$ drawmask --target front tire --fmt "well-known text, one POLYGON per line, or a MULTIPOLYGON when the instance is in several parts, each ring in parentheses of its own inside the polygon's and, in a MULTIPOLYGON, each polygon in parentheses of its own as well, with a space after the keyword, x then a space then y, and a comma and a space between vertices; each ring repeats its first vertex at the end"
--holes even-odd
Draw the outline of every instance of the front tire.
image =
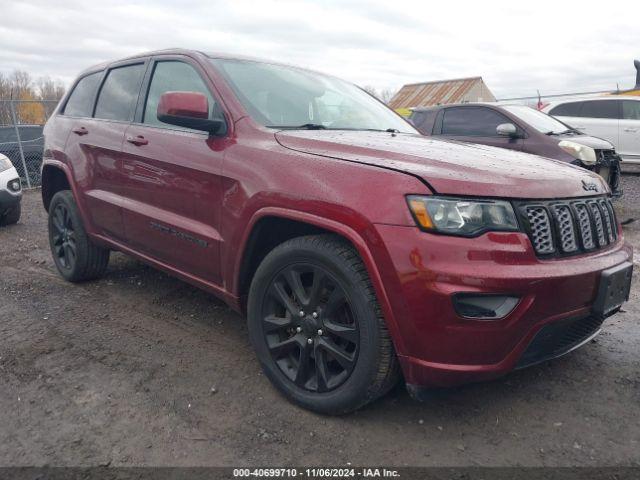
POLYGON ((13 207, 8 211, 0 219, 0 226, 16 224, 19 220, 21 216, 21 204, 19 203, 13 207))
POLYGON ((63 278, 71 282, 79 282, 101 277, 107 269, 110 251, 95 245, 89 238, 84 227, 75 201, 70 190, 56 192, 50 203, 48 225, 50 246, 55 265, 63 278))
POLYGON ((278 246, 267 255, 257 270, 251 285, 248 301, 249 334, 264 372, 277 388, 290 400, 308 409, 321 413, 340 414, 355 410, 385 394, 396 382, 399 376, 399 369, 392 342, 365 267, 357 252, 349 243, 334 235, 318 235, 294 238, 278 246))

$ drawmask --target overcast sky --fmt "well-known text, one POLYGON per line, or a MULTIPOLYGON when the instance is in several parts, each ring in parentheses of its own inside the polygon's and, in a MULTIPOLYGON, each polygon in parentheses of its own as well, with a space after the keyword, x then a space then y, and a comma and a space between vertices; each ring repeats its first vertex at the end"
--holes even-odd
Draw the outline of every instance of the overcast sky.
POLYGON ((257 56, 305 66, 339 76, 361 85, 396 89, 406 83, 481 75, 498 98, 531 95, 538 89, 544 94, 604 89, 631 88, 635 82, 634 58, 640 58, 640 3, 567 2, 555 1, 468 2, 454 1, 437 2, 393 0, 379 1, 352 0, 306 1, 299 0, 225 1, 108 1, 75 0, 33 1, 0 0, 0 72, 24 69, 34 76, 48 75, 69 83, 77 72, 93 64, 143 51, 173 47, 181 47, 257 56))

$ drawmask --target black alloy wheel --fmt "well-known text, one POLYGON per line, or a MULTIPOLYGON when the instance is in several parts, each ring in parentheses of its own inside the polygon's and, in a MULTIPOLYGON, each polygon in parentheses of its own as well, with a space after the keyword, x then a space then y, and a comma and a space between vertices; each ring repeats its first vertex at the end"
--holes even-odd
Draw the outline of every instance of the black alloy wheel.
POLYGON ((354 369, 358 355, 360 333, 345 291, 328 271, 317 265, 305 263, 288 265, 277 274, 264 299, 262 311, 262 326, 270 354, 280 369, 292 382, 308 391, 319 392, 331 391, 344 383, 354 369))
POLYGON ((399 365, 388 329, 367 271, 358 253, 351 244, 342 238, 331 234, 321 234, 291 238, 272 249, 261 262, 252 278, 247 304, 249 335, 263 370, 271 382, 291 401, 313 411, 329 414, 342 414, 355 410, 385 394, 399 379, 399 365))
POLYGON ((63 190, 54 194, 48 208, 49 215, 48 222, 49 242, 54 262, 61 276, 68 281, 77 282, 98 278, 102 276, 107 269, 110 253, 109 249, 94 244, 85 229, 83 220, 71 191, 63 190))
POLYGON ((66 205, 62 203, 58 203, 51 215, 52 233, 52 247, 54 255, 57 257, 57 263, 62 267, 69 270, 73 269, 77 261, 77 251, 76 236, 70 213, 66 205))

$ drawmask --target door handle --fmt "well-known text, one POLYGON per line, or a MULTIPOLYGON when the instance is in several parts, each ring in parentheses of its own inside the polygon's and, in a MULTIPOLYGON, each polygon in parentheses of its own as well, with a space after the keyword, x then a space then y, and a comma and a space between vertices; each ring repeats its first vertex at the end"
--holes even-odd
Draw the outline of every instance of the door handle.
POLYGON ((637 132, 639 130, 635 128, 626 128, 625 127, 624 132, 633 133, 637 132))
POLYGON ((139 146, 146 145, 148 144, 148 140, 143 137, 142 135, 137 135, 139 136, 127 136, 126 141, 134 145, 139 146))
POLYGON ((583 126, 575 126, 577 127, 573 127, 577 130, 584 130, 587 128, 583 126))
POLYGON ((76 135, 82 136, 87 134, 90 132, 83 126, 81 127, 77 127, 72 129, 73 133, 78 134, 76 135))

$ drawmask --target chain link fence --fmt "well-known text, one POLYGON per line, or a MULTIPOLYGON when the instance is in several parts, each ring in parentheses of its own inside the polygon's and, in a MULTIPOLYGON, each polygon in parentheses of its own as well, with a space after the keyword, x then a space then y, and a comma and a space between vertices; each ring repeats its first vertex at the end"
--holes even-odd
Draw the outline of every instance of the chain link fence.
POLYGON ((47 120, 54 110, 58 102, 54 100, 50 101, 32 100, 0 100, 0 154, 6 155, 11 161, 20 175, 24 188, 32 188, 41 185, 41 168, 43 152, 43 127, 47 120))

